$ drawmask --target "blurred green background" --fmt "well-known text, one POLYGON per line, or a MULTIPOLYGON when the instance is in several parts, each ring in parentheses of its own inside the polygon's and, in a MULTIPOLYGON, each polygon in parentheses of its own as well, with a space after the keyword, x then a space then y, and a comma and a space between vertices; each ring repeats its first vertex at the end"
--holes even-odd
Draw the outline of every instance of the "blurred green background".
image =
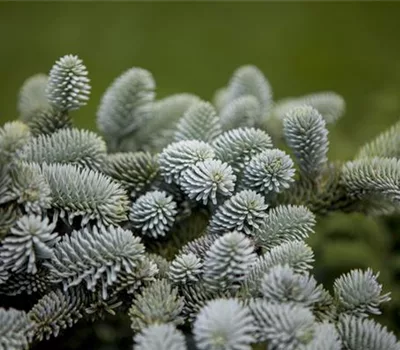
MULTIPOLYGON (((254 64, 264 72, 273 87, 275 101, 284 97, 301 95, 322 90, 332 90, 342 95, 348 104, 346 114, 330 131, 330 159, 350 159, 360 145, 397 121, 400 116, 400 2, 203 2, 162 2, 40 2, 0 2, 0 123, 16 118, 16 104, 19 87, 28 76, 41 72, 47 73, 57 58, 70 52, 81 57, 88 68, 92 84, 92 95, 88 105, 72 115, 78 126, 94 129, 97 106, 104 91, 113 80, 126 69, 137 66, 150 70, 156 79, 158 97, 180 92, 192 92, 209 101, 216 89, 226 84, 233 71, 242 64, 254 64)), ((373 267, 375 271, 381 271, 381 279, 387 290, 392 290, 394 302, 383 322, 400 334, 400 240, 399 236, 400 219, 396 217, 374 219, 353 215, 337 214, 319 221, 319 227, 311 242, 316 253, 318 278, 330 284, 339 273, 354 267, 373 267)), ((120 326, 118 332, 104 331, 105 323, 96 328, 103 349, 114 349, 115 339, 123 336, 120 326)), ((130 340, 131 334, 128 326, 126 335, 130 340)))
POLYGON ((347 102, 347 114, 331 131, 332 143, 331 155, 335 158, 352 157, 355 148, 400 117, 400 23, 400 3, 366 2, 317 3, 313 2, 162 2, 47 2, 0 2, 0 41, 1 45, 0 68, 0 123, 16 117, 16 101, 18 90, 24 79, 37 72, 48 72, 55 60, 64 54, 71 53, 79 55, 88 67, 93 88, 90 104, 74 114, 76 125, 94 128, 96 109, 103 92, 115 77, 133 65, 149 69, 156 77, 158 97, 177 92, 193 92, 208 100, 215 90, 226 83, 233 70, 240 65, 249 63, 257 65, 269 79, 276 99, 323 90, 333 90, 343 95, 347 102))

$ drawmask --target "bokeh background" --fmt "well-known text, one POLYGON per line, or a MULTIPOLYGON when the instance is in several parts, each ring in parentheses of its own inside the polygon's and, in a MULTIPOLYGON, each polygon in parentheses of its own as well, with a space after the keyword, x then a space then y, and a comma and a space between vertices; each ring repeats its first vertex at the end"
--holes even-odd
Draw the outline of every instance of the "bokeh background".
POLYGON ((249 63, 257 65, 269 79, 276 99, 322 90, 333 90, 343 95, 347 102, 347 114, 331 132, 335 146, 330 153, 335 157, 352 157, 355 148, 378 131, 388 126, 400 116, 400 3, 392 2, 331 2, 186 2, 8 2, 0 3, 0 41, 1 45, 0 66, 0 122, 16 118, 16 100, 19 87, 28 76, 40 72, 47 73, 57 58, 68 53, 78 54, 88 67, 93 87, 92 97, 88 106, 75 114, 75 121, 80 126, 94 128, 97 105, 108 84, 123 71, 133 66, 139 66, 149 70, 155 75, 158 96, 179 92, 193 92, 208 100, 215 90, 226 83, 233 70, 240 65, 249 63))
MULTIPOLYGON (((114 78, 130 67, 137 66, 150 70, 155 75, 158 97, 180 92, 192 92, 209 101, 216 89, 226 84, 233 71, 242 64, 254 64, 264 72, 272 85, 275 99, 300 95, 322 90, 332 90, 342 95, 347 103, 346 114, 330 131, 330 159, 350 159, 359 146, 397 121, 400 116, 400 2, 186 2, 164 2, 6 2, 0 3, 0 123, 16 118, 16 104, 19 87, 28 76, 41 72, 47 73, 56 59, 65 54, 72 53, 80 56, 88 68, 92 84, 92 93, 89 105, 73 114, 76 126, 94 129, 97 106, 104 91, 114 78)), ((387 290, 393 290, 394 305, 388 309, 383 321, 399 334, 400 274, 400 220, 396 217, 373 219, 359 216, 339 214, 320 219, 317 233, 311 240, 317 255, 317 271, 320 279, 330 283, 341 272, 353 267, 371 266, 381 272, 381 279, 387 290)), ((113 348, 117 335, 101 323, 95 331, 105 350, 113 348)))

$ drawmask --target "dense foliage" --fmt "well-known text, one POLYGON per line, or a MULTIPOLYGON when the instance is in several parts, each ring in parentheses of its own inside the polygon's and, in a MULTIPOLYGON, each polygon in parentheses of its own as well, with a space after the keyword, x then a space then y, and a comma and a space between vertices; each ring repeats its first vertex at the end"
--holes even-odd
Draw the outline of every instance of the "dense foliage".
POLYGON ((398 157, 398 127, 394 126, 361 149, 353 161, 331 162, 328 158, 328 127, 341 117, 345 109, 343 98, 332 92, 323 92, 274 102, 270 85, 260 70, 251 65, 238 68, 226 86, 218 91, 212 104, 190 94, 179 94, 156 100, 154 79, 149 71, 134 67, 121 74, 104 93, 97 114, 97 125, 102 135, 74 128, 70 112, 85 105, 91 90, 86 68, 78 56, 68 55, 58 60, 47 76, 41 74, 29 78, 21 88, 18 108, 20 120, 7 123, 0 129, 0 292, 4 297, 0 311, 0 349, 24 349, 45 343, 78 323, 92 322, 110 315, 126 315, 130 320, 135 350, 147 350, 196 348, 202 350, 245 350, 253 347, 291 350, 360 349, 383 350, 400 349, 400 344, 393 333, 371 316, 381 314, 381 304, 390 301, 390 293, 383 291, 378 272, 371 269, 353 269, 336 278, 331 286, 323 286, 313 274, 314 253, 307 241, 314 234, 317 217, 336 212, 386 215, 397 212, 400 202, 400 161, 398 157))

